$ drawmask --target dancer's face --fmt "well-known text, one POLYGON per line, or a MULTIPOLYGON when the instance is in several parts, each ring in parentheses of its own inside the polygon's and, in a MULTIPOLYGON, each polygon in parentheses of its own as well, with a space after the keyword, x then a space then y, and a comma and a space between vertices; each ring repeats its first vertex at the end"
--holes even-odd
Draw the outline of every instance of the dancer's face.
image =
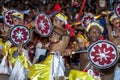
POLYGON ((55 27, 62 28, 62 27, 64 23, 64 22, 59 19, 55 16, 53 18, 53 24, 55 27))
POLYGON ((101 32, 100 28, 96 26, 92 26, 89 30, 88 33, 88 37, 91 42, 95 42, 99 40, 101 36, 101 32))

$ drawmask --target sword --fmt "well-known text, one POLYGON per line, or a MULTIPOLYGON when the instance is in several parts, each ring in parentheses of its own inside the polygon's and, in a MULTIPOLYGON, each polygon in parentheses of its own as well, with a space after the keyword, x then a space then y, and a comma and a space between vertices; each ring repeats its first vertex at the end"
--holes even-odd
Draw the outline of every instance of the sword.
POLYGON ((83 51, 77 51, 71 53, 73 54, 77 54, 75 53, 79 54, 88 52, 88 50, 81 50, 83 51))

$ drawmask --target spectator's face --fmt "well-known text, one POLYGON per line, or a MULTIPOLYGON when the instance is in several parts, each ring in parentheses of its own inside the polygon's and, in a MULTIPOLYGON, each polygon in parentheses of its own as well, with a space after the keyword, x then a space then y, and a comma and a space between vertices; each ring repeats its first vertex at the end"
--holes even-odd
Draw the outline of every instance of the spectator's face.
POLYGON ((116 2, 115 4, 114 2, 113 7, 116 8, 118 4, 116 2))
POLYGON ((37 10, 33 9, 31 9, 30 14, 31 17, 35 17, 37 14, 38 13, 37 10))
POLYGON ((68 14, 70 14, 70 9, 68 7, 66 10, 67 15, 68 14))
POLYGON ((27 22, 32 22, 32 18, 30 16, 27 20, 27 22))
POLYGON ((32 12, 35 16, 37 13, 37 11, 33 9, 32 12))
POLYGON ((60 11, 64 14, 67 12, 64 10, 60 11))
POLYGON ((101 32, 100 28, 96 26, 92 26, 89 30, 88 35, 88 39, 89 37, 90 42, 95 42, 99 40, 101 36, 101 32))

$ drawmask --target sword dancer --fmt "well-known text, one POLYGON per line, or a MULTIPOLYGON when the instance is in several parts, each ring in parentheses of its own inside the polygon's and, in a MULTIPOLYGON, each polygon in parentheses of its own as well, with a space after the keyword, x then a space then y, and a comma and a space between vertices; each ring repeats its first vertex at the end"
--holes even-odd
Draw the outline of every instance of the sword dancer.
MULTIPOLYGON (((24 14, 23 14, 19 12, 14 12, 16 13, 11 14, 11 18, 13 22, 13 23, 15 26, 18 25, 24 25, 24 14)), ((26 53, 26 57, 28 58, 28 53, 26 53)), ((26 51, 28 50, 23 49, 26 51)))
POLYGON ((120 48, 120 16, 119 18, 115 12, 110 18, 109 20, 109 15, 106 16, 106 26, 108 30, 108 39, 112 42, 117 45, 118 48, 120 48), (111 26, 110 23, 109 22, 111 22, 111 26))
MULTIPOLYGON (((27 73, 27 69, 31 64, 29 60, 28 53, 28 52, 25 48, 24 46, 23 48, 24 42, 22 41, 20 42, 19 43, 19 44, 15 46, 12 45, 9 50, 9 55, 10 63, 12 64, 12 68, 11 73, 9 80, 17 79, 18 80, 23 79, 27 79, 27 75, 26 77, 27 73), (20 76, 19 77, 20 72, 22 75, 20 76), (23 72, 24 70, 24 73, 21 73, 22 71, 23 72)), ((24 25, 24 15, 23 14, 19 12, 16 12, 12 14, 11 17, 12 20, 14 25, 16 26, 17 25, 22 25, 20 26, 24 25)))
POLYGON ((46 59, 42 62, 37 64, 34 64, 31 68, 30 66, 30 70, 28 71, 30 71, 28 75, 31 80, 37 79, 38 80, 38 79, 41 80, 62 80, 60 79, 64 80, 65 79, 64 72, 65 70, 64 63, 63 59, 61 55, 64 54, 65 49, 68 45, 70 39, 71 38, 69 37, 74 35, 74 31, 67 22, 67 18, 64 14, 60 13, 56 14, 55 17, 54 15, 52 19, 53 21, 54 29, 52 35, 50 37, 50 41, 51 43, 48 55, 46 59), (40 72, 36 74, 36 71, 38 71, 36 67, 37 66, 39 66, 39 70, 40 72), (31 71, 31 70, 35 72, 34 73, 32 72, 31 71), (43 74, 46 73, 46 75, 43 74), (34 75, 35 74, 37 75, 34 75))
MULTIPOLYGON (((89 23, 86 29, 87 33, 88 40, 89 44, 90 45, 99 40, 100 40, 100 38, 102 35, 103 31, 103 27, 97 22, 93 22, 89 23)), ((93 77, 99 80, 102 80, 100 76, 100 70, 96 68, 91 65, 88 59, 87 53, 82 53, 84 54, 80 54, 80 70, 81 70, 89 72, 91 69, 93 72, 94 76, 93 77), (98 73, 96 75, 94 72, 94 71, 98 73)))
MULTIPOLYGON (((13 12, 15 13, 11 14, 11 18, 13 22, 14 25, 24 25, 25 26, 24 16, 25 15, 19 12, 13 12)), ((34 56, 29 53, 29 52, 33 50, 29 49, 31 47, 35 48, 33 47, 35 43, 35 41, 32 41, 33 39, 34 34, 33 33, 32 29, 29 28, 31 34, 30 38, 31 38, 29 43, 27 43, 29 44, 25 46, 27 47, 25 47, 28 52, 27 54, 26 54, 29 60, 31 60, 30 56, 34 56), (30 44, 33 44, 31 46, 27 46, 30 44)), ((26 25, 26 27, 27 27, 27 26, 26 25)), ((34 50, 33 51, 34 53, 34 50)))
MULTIPOLYGON (((108 40, 112 42, 117 46, 119 54, 120 52, 120 16, 119 18, 115 12, 112 16, 108 16, 110 15, 108 13, 105 18, 106 22, 106 26, 108 31, 108 40), (110 18, 109 19, 109 17, 110 17, 110 18), (111 24, 110 25, 110 23, 111 23, 111 24)), ((119 65, 120 61, 119 63, 120 60, 120 59, 119 59, 116 66, 116 67, 115 69, 115 67, 111 70, 114 70, 115 71, 114 76, 114 80, 116 80, 120 79, 120 77, 116 74, 120 74, 116 72, 120 71, 116 69, 117 68, 120 68, 119 65)), ((111 80, 112 80, 112 79, 111 78, 111 80)))
MULTIPOLYGON (((89 61, 87 52, 82 52, 80 55, 80 63, 79 68, 80 66, 80 71, 83 71, 89 73, 94 79, 98 80, 102 80, 101 73, 100 69, 98 69, 91 64, 90 65, 90 61, 89 61)), ((100 40, 101 37, 104 29, 103 28, 97 21, 94 21, 90 22, 87 26, 86 30, 86 34, 88 41, 89 45, 87 46, 89 46, 95 42, 99 40, 100 40)), ((70 50, 71 51, 67 51, 69 52, 65 54, 67 54, 73 52, 77 50, 75 48, 74 51, 70 50)), ((74 75, 75 74, 70 72, 70 75, 74 75)), ((81 78, 84 77, 83 75, 81 78)), ((77 73, 76 70, 75 72, 77 73)))

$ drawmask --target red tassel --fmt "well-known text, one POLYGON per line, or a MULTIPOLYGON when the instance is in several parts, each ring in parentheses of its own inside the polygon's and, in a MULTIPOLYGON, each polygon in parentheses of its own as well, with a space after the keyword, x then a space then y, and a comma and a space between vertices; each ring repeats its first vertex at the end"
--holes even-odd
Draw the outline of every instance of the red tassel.
POLYGON ((104 40, 104 36, 102 36, 101 35, 100 40, 104 40))
POLYGON ((66 26, 66 29, 70 31, 70 35, 71 37, 75 36, 75 30, 72 28, 71 27, 69 24, 64 25, 66 26))

